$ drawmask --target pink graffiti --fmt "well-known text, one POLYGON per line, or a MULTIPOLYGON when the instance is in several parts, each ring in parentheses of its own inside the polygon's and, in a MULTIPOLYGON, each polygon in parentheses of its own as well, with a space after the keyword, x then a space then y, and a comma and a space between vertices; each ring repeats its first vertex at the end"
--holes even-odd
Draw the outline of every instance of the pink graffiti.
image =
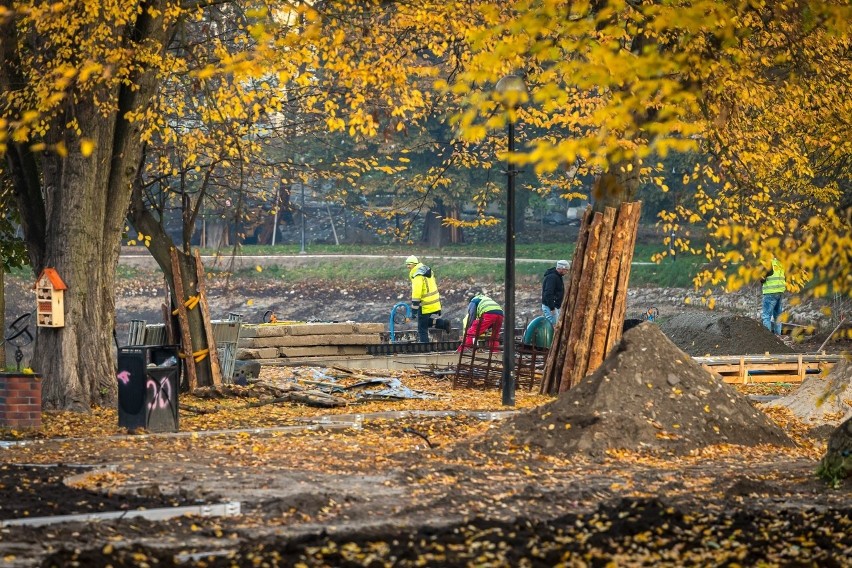
POLYGON ((129 383, 130 379, 130 375, 129 371, 125 370, 120 372, 117 375, 117 379, 122 382, 122 384, 126 385, 129 383))
POLYGON ((159 381, 149 378, 146 387, 152 396, 148 396, 150 401, 148 407, 150 411, 157 408, 167 408, 172 397, 171 394, 171 386, 168 380, 168 377, 165 377, 159 381))

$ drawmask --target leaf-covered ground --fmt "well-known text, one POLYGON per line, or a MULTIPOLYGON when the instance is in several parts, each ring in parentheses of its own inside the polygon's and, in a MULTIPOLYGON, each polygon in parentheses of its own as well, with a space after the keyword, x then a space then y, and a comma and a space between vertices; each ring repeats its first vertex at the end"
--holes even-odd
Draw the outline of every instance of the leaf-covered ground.
MULTIPOLYGON (((807 429, 782 410, 769 414, 797 443, 796 448, 713 446, 677 458, 614 450, 602 458, 548 455, 530 447, 510 446, 493 451, 478 451, 469 440, 496 432, 504 417, 499 391, 452 390, 450 378, 436 378, 412 372, 382 373, 417 391, 437 394, 432 400, 361 400, 354 391, 334 394, 350 400, 348 407, 320 409, 288 402, 258 405, 275 397, 270 385, 297 383, 306 387, 335 380, 347 386, 366 378, 327 369, 263 369, 260 384, 244 389, 229 388, 227 396, 183 396, 179 434, 129 434, 119 429, 114 410, 99 410, 89 415, 50 413, 40 434, 6 433, 0 470, 0 519, 117 509, 241 501, 241 517, 182 518, 161 522, 133 519, 27 527, 0 527, 0 558, 8 566, 387 566, 552 566, 590 566, 779 565, 847 566, 852 550, 850 483, 831 490, 814 476, 825 441, 806 438, 807 429), (45 469, 21 464, 52 465, 45 469)), ((517 393, 518 411, 542 405, 550 398, 522 391, 517 393)), ((753 394, 778 394, 791 387, 760 385, 747 388, 753 394)))

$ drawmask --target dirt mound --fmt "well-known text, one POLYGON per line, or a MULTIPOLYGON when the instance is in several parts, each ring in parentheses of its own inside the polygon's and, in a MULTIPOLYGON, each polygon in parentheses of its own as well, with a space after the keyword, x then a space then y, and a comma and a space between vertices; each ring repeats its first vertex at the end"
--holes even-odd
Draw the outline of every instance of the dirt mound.
POLYGON ((776 354, 794 351, 756 320, 742 316, 728 316, 710 313, 690 312, 659 319, 658 324, 665 335, 684 352, 692 356, 721 355, 741 355, 771 353, 776 354))
POLYGON ((626 332, 616 350, 595 373, 585 378, 575 387, 552 402, 515 416, 474 442, 475 450, 486 451, 510 440, 516 445, 535 447, 548 454, 583 453, 599 457, 611 448, 680 455, 711 445, 724 443, 747 446, 766 444, 793 446, 786 434, 733 388, 714 377, 669 341, 655 324, 644 323, 626 332))
POLYGON ((852 366, 846 358, 842 358, 825 377, 807 377, 799 387, 785 396, 767 403, 763 406, 786 408, 805 424, 815 427, 826 425, 836 426, 847 419, 852 418, 852 366))

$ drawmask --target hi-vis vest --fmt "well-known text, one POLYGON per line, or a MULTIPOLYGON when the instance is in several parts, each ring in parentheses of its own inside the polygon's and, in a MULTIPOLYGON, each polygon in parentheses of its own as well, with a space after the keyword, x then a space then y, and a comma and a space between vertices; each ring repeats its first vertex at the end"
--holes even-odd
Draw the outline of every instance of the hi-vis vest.
POLYGON ((412 309, 419 309, 423 315, 434 313, 441 310, 440 298, 434 274, 430 268, 425 266, 421 263, 414 266, 409 273, 412 285, 412 309))
POLYGON ((783 293, 786 289, 785 273, 781 263, 777 259, 773 258, 772 263, 772 267, 773 271, 771 275, 767 277, 762 287, 762 294, 783 293))
POLYGON ((497 311, 502 311, 500 305, 488 296, 478 296, 481 298, 477 306, 476 315, 477 318, 481 317, 484 313, 488 312, 497 311))
POLYGON ((502 309, 498 303, 489 297, 478 293, 472 300, 478 300, 475 307, 475 314, 472 307, 468 306, 468 313, 463 317, 462 326, 466 331, 471 322, 470 318, 472 314, 475 319, 480 319, 483 314, 490 312, 498 312, 503 313, 502 309))

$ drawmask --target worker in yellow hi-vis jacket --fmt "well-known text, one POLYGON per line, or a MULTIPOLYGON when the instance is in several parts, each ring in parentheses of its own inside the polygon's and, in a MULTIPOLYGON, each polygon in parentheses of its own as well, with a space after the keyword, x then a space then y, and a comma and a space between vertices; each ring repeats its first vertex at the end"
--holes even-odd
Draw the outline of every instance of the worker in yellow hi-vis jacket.
POLYGON ((786 290, 786 281, 784 269, 780 262, 777 258, 773 258, 770 269, 761 280, 762 286, 762 322, 765 327, 775 334, 780 336, 782 332, 782 328, 780 318, 782 311, 782 304, 783 294, 786 290))
POLYGON ((418 319, 418 340, 425 343, 429 341, 428 328, 435 327, 449 332, 450 320, 440 319, 441 309, 440 296, 434 274, 430 267, 423 265, 416 256, 409 256, 406 260, 406 265, 409 270, 409 277, 411 281, 412 290, 411 301, 412 315, 418 319))

